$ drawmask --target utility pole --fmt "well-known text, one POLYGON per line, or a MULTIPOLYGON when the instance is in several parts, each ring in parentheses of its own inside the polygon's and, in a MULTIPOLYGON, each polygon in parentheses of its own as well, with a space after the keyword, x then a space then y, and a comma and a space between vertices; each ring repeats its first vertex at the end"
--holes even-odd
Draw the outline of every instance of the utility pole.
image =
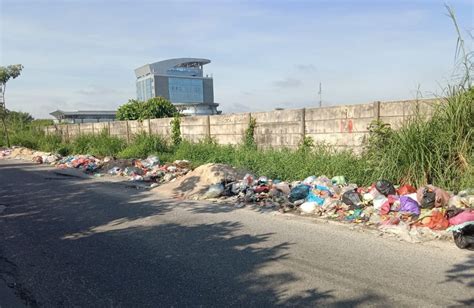
POLYGON ((322 106, 322 84, 323 83, 319 82, 319 93, 318 91, 319 97, 319 108, 323 107, 322 106))

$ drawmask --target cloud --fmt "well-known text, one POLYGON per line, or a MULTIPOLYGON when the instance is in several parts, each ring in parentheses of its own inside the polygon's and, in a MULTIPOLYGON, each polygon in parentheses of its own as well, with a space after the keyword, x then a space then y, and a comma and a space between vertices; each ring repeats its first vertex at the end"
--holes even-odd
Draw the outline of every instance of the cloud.
POLYGON ((114 89, 104 87, 91 86, 84 88, 80 89, 77 91, 75 92, 81 95, 89 96, 102 95, 112 94, 116 94, 120 93, 120 92, 114 89))
POLYGON ((229 104, 225 104, 217 108, 220 109, 225 113, 239 113, 252 111, 254 110, 250 107, 244 104, 240 103, 233 103, 229 104))
POLYGON ((299 87, 302 85, 302 81, 301 80, 289 77, 285 78, 287 79, 275 81, 274 80, 273 84, 275 87, 282 88, 294 88, 299 87))
POLYGON ((311 73, 316 72, 316 67, 314 65, 310 64, 297 64, 296 67, 296 69, 304 73, 311 73))

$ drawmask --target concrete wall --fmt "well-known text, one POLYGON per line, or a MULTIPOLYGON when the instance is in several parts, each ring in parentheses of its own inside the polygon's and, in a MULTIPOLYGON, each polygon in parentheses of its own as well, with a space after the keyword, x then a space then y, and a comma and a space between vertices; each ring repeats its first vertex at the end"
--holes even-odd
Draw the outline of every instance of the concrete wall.
MULTIPOLYGON (((255 137, 257 145, 261 148, 296 148, 304 137, 311 137, 315 142, 328 144, 333 146, 337 149, 351 149, 357 152, 361 147, 368 134, 368 125, 374 120, 379 119, 389 124, 394 128, 398 128, 417 113, 427 117, 432 115, 439 100, 409 100, 390 102, 376 102, 365 104, 289 110, 221 115, 185 117, 181 118, 181 138, 194 142, 210 137, 214 139, 220 144, 238 144, 242 142, 251 117, 256 120, 255 137)), ((118 121, 106 123, 87 123, 51 126, 44 129, 49 134, 59 134, 65 139, 70 139, 82 134, 97 134, 104 131, 113 136, 119 137, 130 141, 135 134, 143 133, 160 135, 168 139, 171 134, 171 118, 137 121, 118 121)))

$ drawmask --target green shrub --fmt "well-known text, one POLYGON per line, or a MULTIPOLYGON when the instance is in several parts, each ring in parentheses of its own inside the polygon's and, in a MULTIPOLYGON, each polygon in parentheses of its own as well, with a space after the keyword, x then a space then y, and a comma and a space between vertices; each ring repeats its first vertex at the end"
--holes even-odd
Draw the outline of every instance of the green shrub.
POLYGON ((113 156, 117 155, 120 151, 124 149, 126 144, 124 140, 117 137, 109 136, 105 130, 98 135, 86 134, 76 137, 71 143, 71 153, 78 154, 88 154, 100 157, 109 156, 113 156))
POLYGON ((175 114, 171 122, 171 137, 174 145, 176 146, 180 144, 182 140, 180 127, 181 121, 179 114, 175 114))
POLYGON ((118 120, 139 120, 159 118, 171 117, 178 112, 175 106, 169 101, 162 97, 157 97, 149 99, 145 102, 140 101, 136 100, 130 100, 125 104, 119 107, 116 116, 118 120))
POLYGON ((33 149, 38 149, 39 147, 40 139, 42 138, 42 134, 36 131, 27 129, 28 130, 23 130, 15 131, 13 135, 12 133, 10 136, 10 141, 11 145, 16 146, 21 146, 33 149))
POLYGON ((250 116, 250 117, 247 129, 245 130, 243 143, 245 147, 254 149, 257 147, 256 144, 255 137, 256 119, 250 116))
POLYGON ((134 136, 131 143, 118 153, 118 156, 122 158, 144 158, 152 154, 162 153, 166 153, 171 151, 166 140, 159 136, 142 133, 134 136))

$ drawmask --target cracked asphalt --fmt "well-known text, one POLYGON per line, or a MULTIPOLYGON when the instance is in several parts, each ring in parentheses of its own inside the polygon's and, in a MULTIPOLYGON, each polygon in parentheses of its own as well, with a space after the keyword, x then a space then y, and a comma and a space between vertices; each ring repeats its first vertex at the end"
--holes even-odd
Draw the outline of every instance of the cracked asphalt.
POLYGON ((445 242, 414 244, 379 237, 371 233, 352 231, 346 226, 245 208, 239 209, 223 205, 166 199, 149 191, 94 179, 60 176, 52 168, 15 161, 0 160, 0 307, 92 307, 277 306, 316 306, 339 307, 369 306, 392 307, 408 306, 427 307, 465 306, 474 305, 474 252, 456 248, 453 243, 445 242))

